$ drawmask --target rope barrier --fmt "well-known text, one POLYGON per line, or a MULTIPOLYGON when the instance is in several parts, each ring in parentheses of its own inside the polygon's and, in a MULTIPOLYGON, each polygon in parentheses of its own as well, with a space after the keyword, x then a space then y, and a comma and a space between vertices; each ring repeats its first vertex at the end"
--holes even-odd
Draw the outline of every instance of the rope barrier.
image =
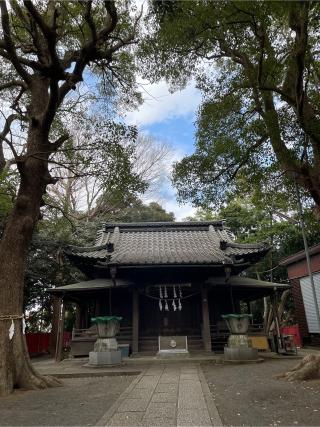
POLYGON ((143 295, 147 297, 152 299, 159 300, 161 299, 170 301, 174 300, 179 299, 183 300, 191 297, 195 295, 200 294, 200 292, 196 292, 189 295, 185 296, 178 298, 180 297, 172 298, 161 298, 152 296, 145 293, 141 293, 141 295, 143 295))
POLYGON ((24 318, 24 314, 20 315, 0 315, 0 320, 4 320, 2 321, 9 320, 15 320, 24 318))

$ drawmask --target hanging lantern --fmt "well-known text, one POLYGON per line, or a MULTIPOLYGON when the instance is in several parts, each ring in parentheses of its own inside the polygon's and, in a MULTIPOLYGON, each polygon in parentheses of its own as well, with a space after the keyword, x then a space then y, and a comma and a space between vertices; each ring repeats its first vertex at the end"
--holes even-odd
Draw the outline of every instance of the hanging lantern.
POLYGON ((165 287, 164 285, 164 298, 168 298, 167 289, 166 285, 165 287))
POLYGON ((182 310, 182 306, 180 298, 178 300, 178 308, 180 312, 182 310))
POLYGON ((163 307, 162 305, 162 301, 163 300, 159 299, 159 308, 161 312, 163 307))
POLYGON ((169 311, 169 307, 168 306, 167 300, 165 300, 165 311, 169 311))
POLYGON ((159 293, 160 299, 163 299, 162 289, 161 284, 159 288, 159 293))

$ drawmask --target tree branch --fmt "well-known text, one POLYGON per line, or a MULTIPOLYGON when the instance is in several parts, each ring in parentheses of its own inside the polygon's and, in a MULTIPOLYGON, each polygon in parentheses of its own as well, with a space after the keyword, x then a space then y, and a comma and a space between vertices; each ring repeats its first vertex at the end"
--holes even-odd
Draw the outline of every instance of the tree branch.
POLYGON ((4 47, 6 51, 7 51, 9 55, 9 59, 10 59, 14 67, 18 73, 29 86, 31 83, 31 77, 23 67, 17 55, 15 47, 11 36, 11 32, 8 12, 5 0, 0 0, 1 16, 1 21, 3 30, 4 38, 4 47))
POLYGON ((12 80, 6 83, 0 84, 0 91, 7 89, 9 89, 15 87, 21 87, 25 89, 29 88, 28 87, 24 81, 18 80, 12 80))

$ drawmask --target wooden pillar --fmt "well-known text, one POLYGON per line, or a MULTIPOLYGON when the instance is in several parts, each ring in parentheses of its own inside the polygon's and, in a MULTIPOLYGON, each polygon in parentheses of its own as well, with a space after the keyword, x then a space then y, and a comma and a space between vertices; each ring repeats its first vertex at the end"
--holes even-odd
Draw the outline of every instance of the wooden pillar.
POLYGON ((75 323, 74 328, 79 329, 81 329, 81 307, 79 303, 76 303, 75 306, 75 323))
POLYGON ((51 300, 52 302, 52 325, 50 337, 50 343, 49 348, 50 354, 54 357, 55 357, 56 347, 58 336, 59 321, 60 313, 61 301, 61 297, 57 296, 58 295, 53 295, 51 300))
POLYGON ((208 292, 207 288, 203 285, 201 287, 201 294, 202 316, 202 335, 204 346, 205 351, 212 351, 211 343, 210 324, 209 314, 208 303, 208 292))
POLYGON ((137 289, 133 287, 133 296, 132 317, 132 353, 138 353, 139 349, 139 294, 137 289))
POLYGON ((65 313, 65 304, 63 300, 60 300, 61 302, 59 314, 60 314, 58 332, 56 345, 55 360, 58 362, 62 361, 63 344, 64 327, 65 313))

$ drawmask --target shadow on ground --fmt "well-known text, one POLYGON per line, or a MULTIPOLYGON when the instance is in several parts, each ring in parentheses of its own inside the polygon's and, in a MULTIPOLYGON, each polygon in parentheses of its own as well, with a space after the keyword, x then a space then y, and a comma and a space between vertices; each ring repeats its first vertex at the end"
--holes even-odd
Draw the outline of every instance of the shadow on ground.
POLYGON ((117 376, 115 377, 75 378, 63 380, 63 386, 44 390, 29 391, 17 390, 10 396, 0 399, 0 426, 73 426, 77 425, 86 426, 94 425, 111 406, 128 386, 135 377, 117 376))

